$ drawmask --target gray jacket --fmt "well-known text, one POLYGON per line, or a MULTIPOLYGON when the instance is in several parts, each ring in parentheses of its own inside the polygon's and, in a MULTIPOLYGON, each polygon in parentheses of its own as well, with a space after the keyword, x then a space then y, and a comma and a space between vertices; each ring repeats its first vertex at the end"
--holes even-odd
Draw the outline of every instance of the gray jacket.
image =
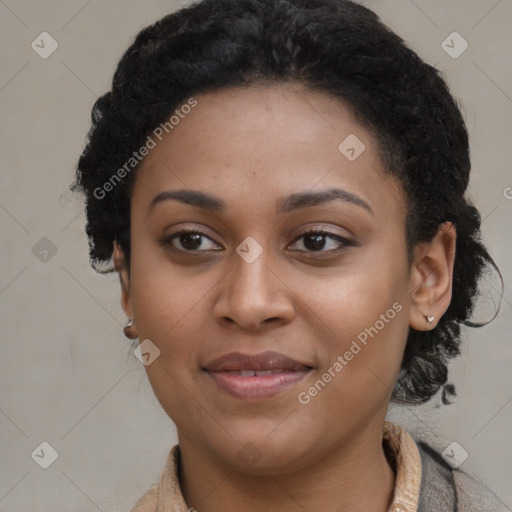
POLYGON ((507 507, 491 490, 478 480, 460 469, 453 469, 434 449, 424 442, 417 442, 422 462, 422 473, 418 512, 510 512, 511 508, 507 507))

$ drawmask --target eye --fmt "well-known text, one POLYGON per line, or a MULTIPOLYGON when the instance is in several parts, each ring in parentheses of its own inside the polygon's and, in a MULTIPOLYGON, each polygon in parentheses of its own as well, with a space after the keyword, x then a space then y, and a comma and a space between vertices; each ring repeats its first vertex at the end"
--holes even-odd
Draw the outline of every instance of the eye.
POLYGON ((206 240, 215 246, 219 246, 215 242, 201 231, 195 230, 182 230, 166 237, 161 241, 161 245, 170 245, 178 250, 190 252, 201 252, 211 250, 220 250, 203 243, 206 240))
POLYGON ((305 249, 297 249, 301 252, 320 252, 329 254, 338 253, 347 249, 345 248, 354 244, 351 241, 339 235, 317 228, 312 228, 296 239, 293 245, 297 244, 301 240, 303 239, 302 244, 305 249))
MULTIPOLYGON (((342 252, 349 246, 354 245, 351 241, 341 236, 324 230, 319 228, 312 228, 304 233, 298 238, 294 242, 291 247, 303 239, 302 244, 304 248, 294 249, 300 252, 317 252, 331 254, 342 252)), ((203 232, 191 229, 189 230, 182 230, 166 237, 160 241, 162 246, 171 246, 178 251, 193 252, 202 252, 223 250, 222 248, 203 232)))

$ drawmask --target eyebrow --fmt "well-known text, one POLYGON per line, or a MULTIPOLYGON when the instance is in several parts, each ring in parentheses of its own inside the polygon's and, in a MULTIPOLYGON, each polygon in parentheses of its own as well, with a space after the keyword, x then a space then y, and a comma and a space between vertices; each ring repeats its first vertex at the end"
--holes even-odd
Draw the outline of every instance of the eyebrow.
MULTIPOLYGON (((300 209, 320 205, 333 200, 340 200, 360 207, 366 210, 374 217, 373 211, 369 203, 356 194, 339 188, 335 188, 324 191, 294 193, 279 199, 277 207, 277 213, 281 215, 295 211, 300 209)), ((148 214, 158 204, 170 200, 174 200, 183 203, 219 213, 226 211, 226 203, 220 199, 199 191, 187 190, 183 190, 165 191, 160 193, 153 198, 148 207, 148 214)))

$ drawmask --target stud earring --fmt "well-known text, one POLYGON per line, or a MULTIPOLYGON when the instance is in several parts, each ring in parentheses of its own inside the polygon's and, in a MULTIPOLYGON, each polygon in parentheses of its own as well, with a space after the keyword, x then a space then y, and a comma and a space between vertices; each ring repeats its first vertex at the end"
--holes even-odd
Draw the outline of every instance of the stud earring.
POLYGON ((134 323, 133 319, 128 319, 128 320, 123 330, 125 336, 130 339, 136 339, 137 335, 131 331, 131 329, 134 325, 134 323))
POLYGON ((434 316, 425 316, 425 318, 428 324, 431 324, 434 320, 434 316))

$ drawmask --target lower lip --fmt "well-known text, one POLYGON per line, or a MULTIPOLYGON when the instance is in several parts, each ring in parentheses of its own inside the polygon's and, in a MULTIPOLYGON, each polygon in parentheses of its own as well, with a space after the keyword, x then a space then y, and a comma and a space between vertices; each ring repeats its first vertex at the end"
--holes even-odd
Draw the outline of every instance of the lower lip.
POLYGON ((224 372, 213 372, 207 371, 207 373, 216 384, 220 388, 236 398, 248 400, 254 400, 270 398, 295 385, 303 379, 308 374, 310 370, 293 371, 260 376, 244 377, 232 373, 224 372))

